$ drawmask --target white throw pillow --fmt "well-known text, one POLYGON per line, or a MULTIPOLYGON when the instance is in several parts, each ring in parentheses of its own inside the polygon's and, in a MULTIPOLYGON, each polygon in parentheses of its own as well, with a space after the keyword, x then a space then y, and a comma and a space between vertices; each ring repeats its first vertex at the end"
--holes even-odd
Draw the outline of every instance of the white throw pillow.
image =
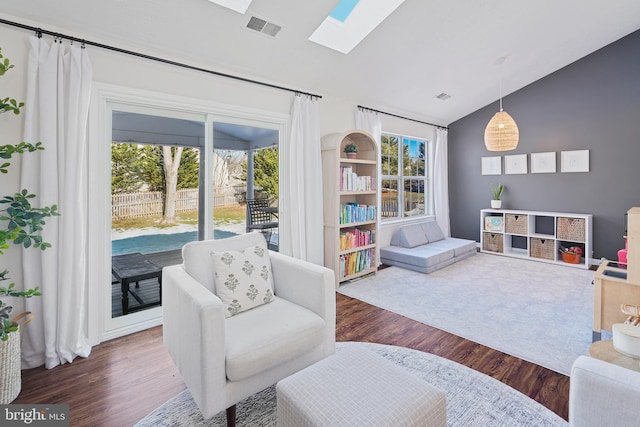
POLYGON ((222 301, 225 308, 225 316, 229 317, 272 301, 273 297, 273 290, 271 269, 267 245, 255 245, 240 251, 210 252, 213 260, 215 292, 222 301))

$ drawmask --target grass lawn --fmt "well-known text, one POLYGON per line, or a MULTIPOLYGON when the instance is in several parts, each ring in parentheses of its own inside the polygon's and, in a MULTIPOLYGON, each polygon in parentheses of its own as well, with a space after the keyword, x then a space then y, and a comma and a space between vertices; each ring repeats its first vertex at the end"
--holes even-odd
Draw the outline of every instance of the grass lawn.
MULTIPOLYGON (((122 230, 151 227, 165 228, 180 224, 191 224, 196 225, 198 222, 198 211, 191 211, 189 212, 182 212, 176 215, 176 224, 159 224, 163 216, 157 215, 143 217, 122 219, 112 218, 112 229, 122 230)), ((219 207, 214 209, 214 221, 215 225, 240 223, 245 221, 246 214, 246 210, 245 206, 229 206, 225 207, 219 207)))

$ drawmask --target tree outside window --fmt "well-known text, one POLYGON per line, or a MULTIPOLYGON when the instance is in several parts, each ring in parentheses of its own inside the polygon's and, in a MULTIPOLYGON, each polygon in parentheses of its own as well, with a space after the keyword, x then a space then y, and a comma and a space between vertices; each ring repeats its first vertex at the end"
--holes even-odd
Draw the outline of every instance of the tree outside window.
MULTIPOLYGON (((254 184, 257 190, 265 194, 271 200, 276 200, 279 196, 279 176, 278 172, 279 150, 277 146, 255 151, 254 157, 254 184)), ((242 165, 242 171, 241 180, 246 182, 247 178, 247 167, 246 162, 242 165)))
POLYGON ((126 143, 113 142, 111 147, 112 181, 111 194, 128 193, 133 193, 143 189, 147 191, 160 191, 163 195, 163 213, 162 224, 172 224, 176 222, 176 200, 177 190, 193 188, 198 188, 199 168, 199 153, 197 149, 186 147, 161 146, 148 144, 126 143))
POLYGON ((430 142, 425 139, 416 138, 399 135, 382 134, 381 153, 382 185, 381 215, 383 219, 398 218, 429 214, 429 207, 433 205, 427 197, 431 198, 428 184, 429 180, 430 160, 427 155, 430 142))

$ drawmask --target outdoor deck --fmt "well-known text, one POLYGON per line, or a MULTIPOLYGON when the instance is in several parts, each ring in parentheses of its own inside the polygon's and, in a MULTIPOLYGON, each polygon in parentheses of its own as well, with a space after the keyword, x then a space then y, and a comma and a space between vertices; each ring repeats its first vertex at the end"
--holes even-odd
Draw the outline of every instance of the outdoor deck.
MULTIPOLYGON (((163 267, 182 263, 181 249, 152 253, 146 253, 145 257, 159 266, 163 267)), ((146 303, 154 302, 159 300, 159 291, 158 282, 156 278, 139 281, 139 288, 135 288, 135 291, 142 300, 146 303)), ((118 317, 123 315, 122 310, 122 299, 120 283, 112 274, 112 317, 118 317)), ((270 250, 278 251, 278 234, 274 233, 271 240, 267 245, 270 250)), ((130 312, 135 312, 140 305, 135 298, 129 298, 129 306, 130 312)), ((229 233, 230 237, 237 234, 229 233)))
MULTIPOLYGON (((156 278, 139 281, 139 288, 135 289, 136 293, 147 303, 159 300, 159 291, 158 282, 156 278)), ((162 267, 171 265, 182 264, 181 250, 168 251, 149 254, 144 254, 148 259, 162 267)), ((120 283, 112 276, 112 317, 117 317, 122 316, 122 299, 120 287, 120 283)), ((130 310, 133 311, 140 305, 134 298, 129 298, 129 304, 130 310)))

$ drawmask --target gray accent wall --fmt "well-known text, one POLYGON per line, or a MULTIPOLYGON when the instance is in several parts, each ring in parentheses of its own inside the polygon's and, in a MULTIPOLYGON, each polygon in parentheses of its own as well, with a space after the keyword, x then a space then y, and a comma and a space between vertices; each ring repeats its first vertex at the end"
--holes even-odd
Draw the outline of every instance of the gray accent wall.
POLYGON ((503 98, 503 108, 517 121, 521 140, 515 150, 506 152, 490 152, 485 148, 483 136, 486 125, 499 108, 497 101, 449 125, 449 181, 452 236, 480 241, 480 209, 490 207, 491 185, 501 181, 506 187, 503 197, 503 208, 593 214, 593 259, 616 259, 618 250, 624 247, 625 212, 633 206, 640 206, 640 30, 629 35, 503 98), (481 175, 481 157, 512 154, 527 154, 528 173, 524 175, 505 175, 503 158, 503 174, 499 176, 481 175), (561 173, 560 152, 568 150, 590 150, 590 171, 586 173, 561 173), (531 174, 530 153, 556 151, 556 173, 531 174))

